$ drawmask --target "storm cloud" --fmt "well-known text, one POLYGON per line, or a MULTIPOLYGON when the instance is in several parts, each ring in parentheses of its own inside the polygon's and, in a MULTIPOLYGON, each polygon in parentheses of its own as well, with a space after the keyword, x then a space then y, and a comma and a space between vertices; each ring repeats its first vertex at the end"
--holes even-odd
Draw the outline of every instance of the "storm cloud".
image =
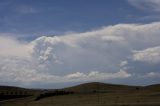
POLYGON ((156 70, 152 70, 152 66, 150 72, 145 70, 145 65, 150 64, 150 66, 160 63, 159 54, 160 56, 160 48, 159 50, 160 42, 160 29, 160 23, 158 22, 148 24, 118 24, 116 25, 103 27, 99 29, 86 32, 82 33, 74 33, 57 36, 50 37, 44 36, 38 38, 30 42, 25 41, 21 41, 16 39, 5 37, 0 37, 0 77, 2 84, 11 84, 23 86, 35 87, 34 83, 47 84, 76 82, 91 81, 98 81, 102 80, 106 82, 111 82, 113 81, 118 83, 120 80, 129 79, 127 83, 136 84, 136 77, 141 78, 141 84, 143 84, 143 80, 148 80, 147 84, 153 82, 152 77, 157 77, 153 80, 157 82, 160 80, 159 73, 160 66, 157 66, 156 70), (144 69, 138 71, 133 69, 144 66, 144 69))

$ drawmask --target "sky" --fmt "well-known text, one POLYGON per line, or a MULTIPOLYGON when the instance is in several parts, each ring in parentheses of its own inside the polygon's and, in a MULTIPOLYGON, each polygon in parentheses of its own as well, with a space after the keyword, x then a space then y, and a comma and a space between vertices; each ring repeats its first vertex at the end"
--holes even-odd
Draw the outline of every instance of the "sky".
POLYGON ((86 82, 100 82, 120 84, 139 85, 146 85, 159 83, 160 79, 160 22, 160 0, 66 0, 0 0, 0 85, 7 85, 31 88, 60 88, 86 82))

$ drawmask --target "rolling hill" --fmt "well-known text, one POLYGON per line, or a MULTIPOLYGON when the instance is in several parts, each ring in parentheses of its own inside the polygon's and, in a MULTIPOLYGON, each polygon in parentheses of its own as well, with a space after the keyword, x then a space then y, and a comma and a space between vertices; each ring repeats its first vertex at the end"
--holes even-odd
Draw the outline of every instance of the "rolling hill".
MULTIPOLYGON (((86 83, 74 86, 61 89, 57 89, 60 91, 70 91, 74 92, 73 94, 55 95, 55 94, 47 96, 41 99, 35 101, 36 95, 30 97, 19 99, 5 101, 0 102, 0 105, 5 106, 45 106, 50 106, 54 105, 59 106, 160 106, 160 84, 156 84, 147 86, 130 86, 126 85, 110 84, 103 83, 97 82, 93 82, 89 83, 86 83)), ((44 92, 44 90, 37 90, 21 88, 17 87, 1 86, 0 85, 0 90, 13 91, 17 92, 18 91, 27 91, 33 93, 31 94, 35 94, 35 92, 39 92, 37 93, 44 95, 44 92)), ((45 92, 49 93, 53 93, 54 89, 49 89, 45 91, 45 92)))
POLYGON ((0 86, 0 101, 3 100, 13 99, 18 98, 26 97, 36 95, 36 94, 41 92, 41 90, 32 89, 28 89, 19 87, 11 86, 0 86))
POLYGON ((76 92, 112 92, 123 91, 127 91, 136 90, 138 87, 139 89, 143 87, 139 86, 133 86, 123 85, 113 84, 109 84, 97 82, 90 82, 92 83, 87 83, 78 85, 76 86, 65 88, 64 90, 76 92))

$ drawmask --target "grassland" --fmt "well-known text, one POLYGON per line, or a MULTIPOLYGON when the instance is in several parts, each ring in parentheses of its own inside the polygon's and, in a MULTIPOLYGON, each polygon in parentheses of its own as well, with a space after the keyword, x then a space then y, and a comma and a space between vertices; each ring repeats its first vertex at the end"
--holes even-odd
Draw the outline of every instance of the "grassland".
POLYGON ((56 96, 48 97, 35 101, 36 95, 29 97, 15 100, 11 100, 3 102, 0 103, 1 104, 0 106, 160 106, 160 85, 153 85, 144 87, 136 86, 130 86, 118 85, 99 83, 86 83, 88 84, 83 84, 76 86, 63 89, 64 90, 69 91, 73 91, 76 93, 72 94, 64 95, 60 95, 56 96))

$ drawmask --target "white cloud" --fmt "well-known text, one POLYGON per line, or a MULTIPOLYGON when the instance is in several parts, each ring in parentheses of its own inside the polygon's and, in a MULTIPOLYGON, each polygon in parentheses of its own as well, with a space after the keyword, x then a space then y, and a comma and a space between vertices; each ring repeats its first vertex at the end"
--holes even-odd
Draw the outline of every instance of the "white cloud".
POLYGON ((1 82, 9 82, 14 83, 20 85, 29 85, 33 83, 56 83, 65 82, 90 81, 106 79, 121 79, 130 77, 132 75, 125 71, 121 70, 117 72, 113 73, 102 72, 96 71, 92 71, 87 74, 81 72, 77 72, 63 75, 55 75, 48 72, 47 71, 46 67, 37 64, 30 60, 25 60, 17 58, 2 58, 1 56, 0 67, 0 78, 1 82))
POLYGON ((78 78, 79 81, 88 80, 95 80, 110 79, 117 79, 121 78, 119 79, 123 78, 127 78, 131 76, 132 75, 128 73, 125 71, 121 70, 115 73, 100 72, 98 71, 92 71, 87 74, 81 73, 82 72, 78 72, 71 74, 70 74, 65 77, 70 78, 76 80, 78 78))
POLYGON ((123 41, 125 39, 123 37, 119 36, 102 36, 102 39, 108 41, 123 41))
POLYGON ((160 77, 160 72, 150 72, 146 74, 145 77, 160 77))
MULTIPOLYGON (((104 80, 111 79, 109 80, 129 78, 134 72, 131 73, 126 65, 130 64, 131 58, 128 57, 133 57, 137 61, 152 61, 152 63, 159 63, 159 57, 160 35, 160 22, 154 22, 156 23, 144 24, 119 24, 117 25, 104 27, 100 29, 88 32, 80 33, 76 33, 59 36, 50 37, 44 36, 38 38, 30 42, 23 42, 12 38, 0 37, 0 82, 13 82, 19 84, 29 84, 30 86, 34 86, 33 82, 50 83, 66 82, 77 81, 90 81, 98 79, 99 80, 104 80), (98 70, 96 71, 90 71, 92 70, 98 70), (78 72, 75 70, 79 70, 78 72)), ((145 74, 145 69, 140 72, 145 74)))
POLYGON ((128 61, 124 60, 126 61, 121 61, 120 66, 122 67, 128 64, 128 61))
POLYGON ((98 79, 110 79, 123 78, 127 78, 131 76, 132 75, 123 70, 121 70, 115 73, 110 73, 104 72, 94 71, 88 74, 89 77, 92 77, 98 79))
POLYGON ((75 72, 77 73, 70 74, 65 77, 70 78, 79 78, 86 77, 86 75, 85 74, 80 72, 75 72))
POLYGON ((160 47, 159 46, 157 47, 148 48, 143 50, 138 51, 134 51, 133 60, 138 61, 146 62, 151 63, 160 63, 160 47))
POLYGON ((129 3, 134 6, 140 9, 153 11, 158 12, 160 12, 160 0, 128 0, 129 3))
POLYGON ((0 56, 5 56, 10 57, 8 56, 19 57, 23 57, 25 58, 30 56, 30 53, 29 55, 31 48, 32 47, 28 46, 30 45, 24 42, 21 42, 15 39, 8 37, 6 37, 0 36, 0 56))

